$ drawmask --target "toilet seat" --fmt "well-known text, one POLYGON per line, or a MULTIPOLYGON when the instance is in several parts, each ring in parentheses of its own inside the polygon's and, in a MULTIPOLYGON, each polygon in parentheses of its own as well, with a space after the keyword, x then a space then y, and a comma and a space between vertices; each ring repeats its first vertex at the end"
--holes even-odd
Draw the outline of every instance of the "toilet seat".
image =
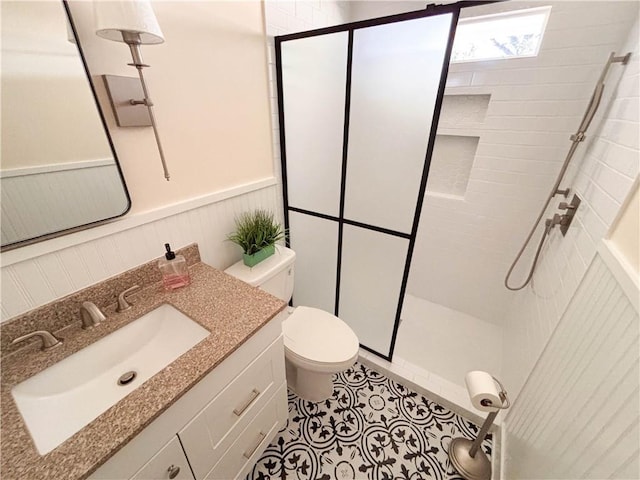
POLYGON ((285 354, 288 361, 289 361, 297 367, 313 372, 322 373, 327 373, 331 374, 346 370, 354 365, 357 359, 359 354, 357 349, 352 357, 345 361, 338 363, 316 362, 310 360, 302 357, 289 350, 285 344, 285 354))
POLYGON ((300 306, 283 322, 284 345, 291 361, 305 368, 317 371, 337 371, 348 368, 352 365, 357 358, 359 349, 359 341, 352 329, 343 321, 332 314, 316 308, 300 306))

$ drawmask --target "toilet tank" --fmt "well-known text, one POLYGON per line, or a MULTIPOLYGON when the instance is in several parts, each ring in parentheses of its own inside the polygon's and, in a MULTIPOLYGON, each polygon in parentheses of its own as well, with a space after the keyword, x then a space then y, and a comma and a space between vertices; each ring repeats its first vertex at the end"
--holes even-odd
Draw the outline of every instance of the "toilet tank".
POLYGON ((251 285, 259 288, 287 302, 291 299, 294 285, 294 270, 295 252, 288 248, 282 246, 276 245, 276 250, 274 254, 253 267, 245 266, 242 260, 229 267, 225 272, 251 285))

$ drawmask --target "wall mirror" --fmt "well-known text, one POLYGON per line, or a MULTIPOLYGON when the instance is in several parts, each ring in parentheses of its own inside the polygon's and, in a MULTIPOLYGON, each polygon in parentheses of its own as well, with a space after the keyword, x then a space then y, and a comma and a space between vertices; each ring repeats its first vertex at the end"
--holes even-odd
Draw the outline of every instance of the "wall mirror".
POLYGON ((125 214, 130 207, 130 199, 103 116, 97 101, 66 3, 46 1, 2 1, 1 6, 1 119, 1 246, 3 251, 87 228, 125 214))

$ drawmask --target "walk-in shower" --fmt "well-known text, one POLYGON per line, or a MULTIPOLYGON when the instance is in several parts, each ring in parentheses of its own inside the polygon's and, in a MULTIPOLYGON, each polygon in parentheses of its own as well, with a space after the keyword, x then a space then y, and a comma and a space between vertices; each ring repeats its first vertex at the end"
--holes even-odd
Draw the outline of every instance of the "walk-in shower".
MULTIPOLYGON (((608 96, 615 90, 618 68, 604 73, 601 66, 622 63, 621 46, 635 14, 630 2, 469 2, 424 8, 421 2, 352 2, 353 23, 276 37, 279 121, 285 212, 291 247, 297 252, 299 261, 293 302, 333 311, 353 327, 369 354, 392 360, 398 372, 446 397, 448 387, 460 388, 466 371, 481 369, 500 377, 502 368, 504 320, 517 294, 504 287, 506 271, 515 279, 536 276, 522 270, 532 264, 533 249, 522 247, 522 239, 541 231, 542 212, 532 231, 531 221, 561 186, 562 178, 572 193, 558 207, 556 221, 564 223, 563 215, 572 210, 573 180, 598 126, 595 111, 606 112, 608 96), (499 19, 514 12, 523 17, 528 9, 546 12, 538 53, 493 60, 450 60, 457 28, 465 22, 499 19), (417 11, 399 13, 393 8, 412 7, 417 11), (567 156, 566 139, 573 134, 571 149, 567 156)), ((520 50, 500 41, 500 49, 520 50)), ((553 229, 548 245, 558 241, 553 229)), ((537 256, 545 257, 543 245, 537 256)))
POLYGON ((391 358, 406 286, 444 88, 455 27, 460 7, 453 5, 276 38, 285 209, 291 244, 298 254, 299 264, 294 302, 334 312, 354 329, 364 347, 386 358, 391 358))

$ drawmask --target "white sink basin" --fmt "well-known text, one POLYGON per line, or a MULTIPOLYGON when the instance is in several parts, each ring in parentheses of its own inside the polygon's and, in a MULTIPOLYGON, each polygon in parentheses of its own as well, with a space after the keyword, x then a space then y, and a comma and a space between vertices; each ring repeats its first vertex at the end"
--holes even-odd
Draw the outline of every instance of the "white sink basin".
POLYGON ((164 304, 147 314, 12 388, 13 397, 33 439, 39 453, 43 455, 51 451, 195 345, 211 333, 168 304, 164 304), (127 372, 136 372, 135 378, 125 385, 118 385, 118 379, 127 372))

